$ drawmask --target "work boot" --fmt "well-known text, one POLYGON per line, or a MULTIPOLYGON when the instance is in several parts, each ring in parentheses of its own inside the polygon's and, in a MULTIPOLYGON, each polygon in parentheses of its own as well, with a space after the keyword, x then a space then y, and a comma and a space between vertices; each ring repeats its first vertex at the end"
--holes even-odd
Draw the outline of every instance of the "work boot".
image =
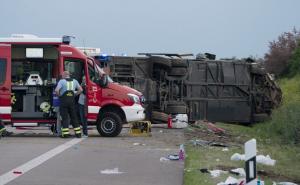
POLYGON ((61 138, 70 138, 70 135, 68 134, 64 134, 66 135, 60 135, 61 138))
POLYGON ((75 134, 76 138, 81 138, 81 133, 79 134, 75 134))

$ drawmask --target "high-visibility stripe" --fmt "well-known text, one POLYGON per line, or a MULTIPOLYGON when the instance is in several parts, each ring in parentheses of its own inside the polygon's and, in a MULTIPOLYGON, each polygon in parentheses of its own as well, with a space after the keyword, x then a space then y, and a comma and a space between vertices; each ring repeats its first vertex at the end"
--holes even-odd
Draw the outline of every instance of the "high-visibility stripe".
POLYGON ((69 135, 69 132, 62 132, 62 136, 69 135))
POLYGON ((70 87, 70 82, 67 81, 67 90, 71 90, 70 87))
POLYGON ((74 90, 73 87, 73 81, 67 81, 67 91, 73 91, 74 90))
POLYGON ((79 131, 75 131, 75 134, 81 134, 81 133, 80 129, 79 131))
POLYGON ((76 131, 80 130, 80 127, 77 127, 73 129, 76 131))
POLYGON ((0 133, 4 131, 5 129, 6 128, 2 128, 1 130, 0 128, 0 133))
POLYGON ((62 128, 62 131, 69 131, 69 128, 62 128))

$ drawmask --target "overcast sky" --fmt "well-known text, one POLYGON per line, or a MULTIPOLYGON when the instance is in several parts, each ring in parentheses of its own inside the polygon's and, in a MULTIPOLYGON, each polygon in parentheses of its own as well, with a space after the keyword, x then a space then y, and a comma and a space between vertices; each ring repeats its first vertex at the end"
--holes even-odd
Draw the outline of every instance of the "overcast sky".
POLYGON ((98 47, 104 52, 110 54, 117 54, 126 53, 131 56, 139 52, 155 52, 188 53, 210 52, 217 54, 218 58, 237 56, 242 57, 255 56, 262 57, 268 50, 268 43, 278 37, 282 32, 289 31, 295 27, 300 30, 300 0, 294 0, 169 0, 45 0, 0 0, 0 37, 6 37, 14 33, 34 34, 43 37, 58 37, 62 35, 72 35, 77 36, 73 44, 77 46, 98 47))

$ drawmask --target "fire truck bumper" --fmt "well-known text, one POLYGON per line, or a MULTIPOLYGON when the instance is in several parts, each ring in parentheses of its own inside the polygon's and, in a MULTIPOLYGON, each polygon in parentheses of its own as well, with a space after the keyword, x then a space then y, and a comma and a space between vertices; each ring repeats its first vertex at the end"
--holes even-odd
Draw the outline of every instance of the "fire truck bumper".
POLYGON ((145 110, 142 106, 138 104, 135 104, 131 106, 126 106, 122 107, 123 110, 125 114, 127 122, 138 121, 144 120, 145 118, 145 110))

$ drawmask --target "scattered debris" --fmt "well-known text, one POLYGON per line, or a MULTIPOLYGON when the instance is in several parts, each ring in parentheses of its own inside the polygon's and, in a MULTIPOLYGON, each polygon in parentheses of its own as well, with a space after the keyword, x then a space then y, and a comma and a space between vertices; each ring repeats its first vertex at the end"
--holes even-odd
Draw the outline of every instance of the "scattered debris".
MULTIPOLYGON (((202 140, 191 140, 191 141, 194 146, 199 145, 204 147, 205 146, 209 146, 224 147, 228 147, 228 145, 223 143, 210 141, 202 140)), ((227 149, 228 151, 228 148, 227 149)))
POLYGON ((201 173, 210 173, 210 175, 214 178, 218 177, 222 174, 225 174, 229 172, 225 171, 216 169, 218 170, 209 170, 206 168, 201 168, 203 169, 199 169, 201 173))
MULTIPOLYGON (((272 171, 258 170, 257 172, 258 176, 265 178, 269 178, 275 181, 275 180, 278 182, 285 182, 283 181, 295 182, 296 184, 300 184, 300 182, 298 178, 292 178, 284 174, 279 173, 275 173, 272 171)), ((277 184, 275 182, 273 183, 277 184)))
POLYGON ((171 160, 165 157, 161 157, 160 160, 160 162, 166 162, 171 160))
POLYGON ((209 172, 213 178, 219 177, 221 174, 225 174, 229 172, 221 170, 220 170, 213 170, 209 171, 209 172))
POLYGON ((216 162, 220 162, 220 158, 219 160, 217 157, 216 162))
POLYGON ((172 128, 186 128, 188 125, 188 118, 187 114, 177 114, 172 120, 172 128))
POLYGON ((159 130, 160 133, 163 133, 163 130, 159 130))
POLYGON ((244 168, 235 168, 237 169, 232 169, 229 171, 230 173, 244 177, 246 176, 246 174, 244 168))
POLYGON ((184 169, 184 171, 189 172, 193 171, 189 168, 186 169, 184 169))
POLYGON ((121 172, 120 173, 119 168, 115 168, 113 169, 109 169, 101 170, 101 174, 105 174, 109 175, 114 174, 122 174, 125 172, 121 172))
POLYGON ((245 160, 245 155, 243 154, 236 153, 231 156, 231 160, 234 161, 245 160))
POLYGON ((179 160, 183 161, 185 158, 185 151, 184 146, 185 145, 181 144, 179 150, 179 160))
MULTIPOLYGON (((276 160, 271 159, 271 158, 268 154, 267 156, 261 155, 257 155, 256 158, 257 163, 263 164, 265 165, 274 166, 276 162, 276 160)), ((236 161, 243 160, 244 162, 245 158, 245 155, 243 154, 236 153, 231 156, 231 160, 236 161)))
POLYGON ((235 178, 234 178, 230 176, 226 179, 226 181, 225 182, 221 182, 216 185, 227 185, 240 184, 240 181, 235 178))
POLYGON ((276 162, 276 160, 270 159, 272 158, 268 155, 266 156, 262 155, 258 155, 257 157, 256 155, 256 159, 257 163, 259 163, 270 166, 274 166, 276 162))
POLYGON ((137 143, 133 143, 134 146, 146 146, 146 144, 144 144, 136 142, 137 143))
POLYGON ((179 160, 181 161, 185 159, 185 155, 184 146, 185 145, 181 144, 179 149, 179 153, 177 154, 171 154, 166 157, 162 157, 160 158, 160 162, 163 162, 173 160, 179 160))
POLYGON ((201 140, 191 140, 192 144, 195 146, 199 145, 202 146, 208 146, 210 142, 209 141, 201 140))
POLYGON ((205 126, 206 126, 208 130, 216 134, 221 135, 225 134, 225 130, 216 126, 216 125, 210 122, 206 121, 202 121, 201 123, 205 126))
POLYGON ((175 154, 171 154, 170 156, 169 154, 167 158, 170 160, 179 160, 179 155, 175 154))
POLYGON ((19 175, 23 173, 20 171, 13 171, 13 173, 19 175))
POLYGON ((228 145, 221 143, 216 142, 212 142, 208 145, 212 146, 221 147, 228 147, 228 145))
POLYGON ((201 173, 209 173, 209 170, 206 168, 201 168, 203 169, 199 169, 201 173))
POLYGON ((223 148, 222 151, 226 152, 230 150, 226 147, 227 148, 223 148))

